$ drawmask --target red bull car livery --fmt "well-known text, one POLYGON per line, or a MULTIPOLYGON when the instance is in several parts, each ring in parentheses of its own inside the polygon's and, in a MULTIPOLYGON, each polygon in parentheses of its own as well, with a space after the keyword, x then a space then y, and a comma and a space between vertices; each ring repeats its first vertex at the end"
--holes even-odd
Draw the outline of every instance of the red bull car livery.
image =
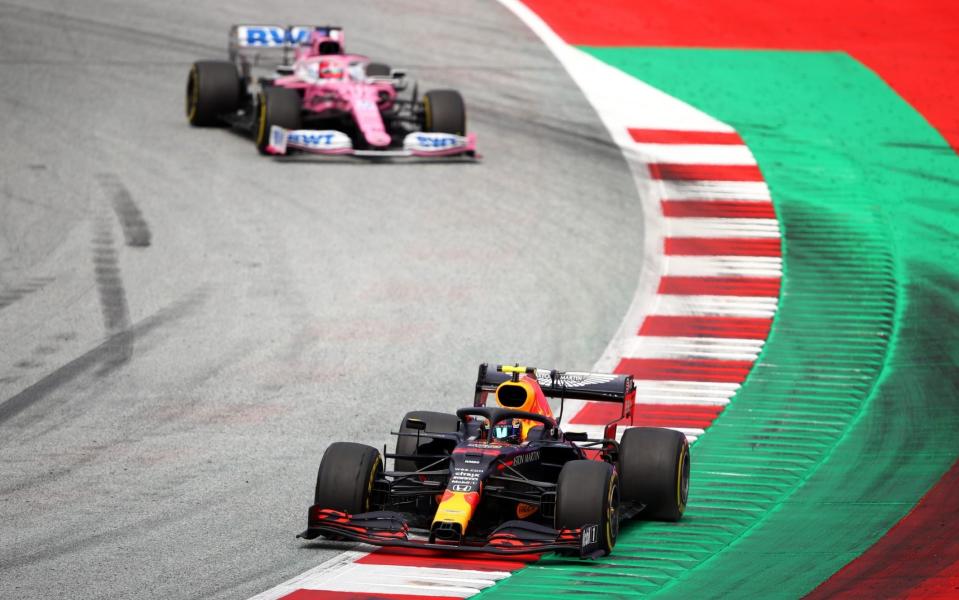
POLYGON ((432 90, 419 96, 417 86, 409 82, 404 71, 356 54, 346 54, 342 27, 302 25, 303 26, 237 25, 229 33, 229 61, 197 61, 192 65, 186 85, 186 117, 193 126, 229 125, 252 136, 260 153, 282 155, 295 152, 366 157, 476 157, 476 136, 466 132, 466 107, 458 90, 432 90))
POLYGON ((318 472, 313 505, 308 510, 308 527, 299 537, 345 539, 378 545, 509 554, 555 551, 588 558, 606 555, 613 550, 621 522, 634 517, 670 521, 680 520, 686 506, 690 467, 688 442, 681 432, 660 428, 631 426, 636 389, 631 375, 555 371, 501 365, 492 370, 484 363, 479 369, 473 405, 450 414, 426 411, 410 411, 400 424, 394 452, 382 454, 374 447, 348 442, 332 443, 324 454, 318 472), (603 439, 590 439, 585 433, 565 432, 559 426, 564 400, 615 402, 622 405, 621 416, 606 426, 603 439), (554 418, 549 399, 560 402, 560 419, 554 418), (618 442, 615 433, 620 425, 628 427, 618 442), (393 459, 393 470, 386 470, 384 459, 393 459))

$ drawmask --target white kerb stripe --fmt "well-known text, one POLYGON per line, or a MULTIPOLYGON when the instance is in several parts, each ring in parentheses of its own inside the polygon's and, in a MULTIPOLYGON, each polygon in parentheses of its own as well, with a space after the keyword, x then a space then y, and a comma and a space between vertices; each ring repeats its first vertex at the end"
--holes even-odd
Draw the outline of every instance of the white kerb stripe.
POLYGON ((430 596, 440 596, 469 597, 511 575, 506 571, 480 571, 392 565, 376 565, 352 563, 345 568, 339 569, 331 574, 317 577, 315 581, 307 580, 301 582, 301 588, 334 591, 404 594, 430 596))
POLYGON ((756 360, 766 340, 718 338, 658 336, 638 336, 624 346, 624 358, 641 358, 682 359, 686 358, 732 360, 756 360))
POLYGON ((636 143, 635 148, 646 162, 653 163, 728 165, 756 165, 756 160, 746 145, 702 145, 636 143))
MULTIPOLYGON (((307 582, 314 583, 333 576, 342 571, 350 568, 356 560, 365 556, 370 552, 349 550, 337 555, 311 569, 253 597, 248 600, 277 600, 299 589, 303 589, 307 582)), ((362 547, 371 548, 370 546, 360 545, 362 547)))
MULTIPOLYGON (((581 432, 585 433, 592 439, 602 439, 605 429, 603 425, 575 424, 567 425, 567 431, 574 432, 581 432)), ((691 443, 705 432, 705 430, 697 428, 665 427, 683 433, 691 443)), ((616 436, 617 440, 621 440, 624 433, 627 429, 633 428, 628 426, 626 427, 618 427, 616 436)))
POLYGON ((775 219, 727 218, 666 218, 666 229, 670 237, 740 238, 780 238, 779 222, 775 219))
POLYGON ((658 181, 663 190, 663 199, 670 200, 724 200, 731 199, 771 201, 769 189, 765 182, 694 181, 672 180, 662 180, 658 181))
POLYGON ((650 314, 668 316, 723 316, 757 318, 770 318, 774 316, 778 303, 778 299, 773 297, 724 296, 712 295, 685 295, 664 294, 656 296, 650 314))
POLYGON ((782 267, 781 259, 777 257, 725 256, 667 256, 665 270, 669 276, 757 277, 781 277, 782 267))
POLYGON ((637 404, 684 404, 707 405, 726 405, 742 384, 731 383, 684 381, 636 380, 637 392, 637 404))

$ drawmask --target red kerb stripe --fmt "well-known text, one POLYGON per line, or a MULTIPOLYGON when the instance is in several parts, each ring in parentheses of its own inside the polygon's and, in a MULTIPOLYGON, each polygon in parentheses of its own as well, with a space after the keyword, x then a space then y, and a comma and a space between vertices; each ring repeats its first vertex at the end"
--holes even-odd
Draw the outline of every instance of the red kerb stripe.
POLYGON ((423 600, 427 598, 434 600, 459 600, 459 597, 432 595, 428 596, 418 595, 365 592, 354 592, 300 589, 282 597, 280 600, 423 600))
POLYGON ((661 205, 664 216, 669 217, 731 218, 776 218, 776 214, 772 203, 767 201, 733 200, 662 200, 661 205))
POLYGON ((644 321, 638 333, 642 336, 674 336, 751 339, 767 339, 771 325, 772 319, 766 318, 750 318, 715 316, 669 316, 649 315, 644 321))
MULTIPOLYGON (((645 404, 637 403, 634 407, 634 419, 632 424, 638 426, 658 426, 696 428, 707 428, 723 409, 723 406, 711 406, 672 404, 645 404)), ((590 402, 570 420, 570 424, 605 424, 613 421, 621 416, 621 406, 609 403, 590 402)))
POLYGON ((671 144, 701 144, 724 145, 743 145, 744 143, 740 136, 734 132, 717 132, 652 129, 630 128, 628 130, 633 140, 638 143, 671 144))
POLYGON ((685 256, 704 256, 704 255, 781 257, 781 248, 780 239, 776 238, 664 238, 664 251, 666 255, 685 256))
POLYGON ((716 277, 689 277, 665 276, 661 278, 658 290, 660 294, 748 296, 778 297, 780 286, 780 278, 716 277))
POLYGON ((498 557, 482 554, 464 556, 428 550, 393 548, 376 550, 354 562, 362 564, 389 565, 488 571, 513 571, 523 568, 529 563, 538 560, 538 555, 526 555, 503 557, 498 557))
POLYGON ((754 165, 728 165, 694 164, 650 163, 649 167, 651 175, 654 179, 665 180, 710 181, 725 181, 758 182, 763 181, 763 177, 758 167, 754 165))
POLYGON ((740 383, 744 381, 753 364, 753 361, 737 361, 694 359, 648 359, 629 358, 621 360, 614 372, 632 374, 635 379, 654 380, 698 381, 709 382, 740 383))

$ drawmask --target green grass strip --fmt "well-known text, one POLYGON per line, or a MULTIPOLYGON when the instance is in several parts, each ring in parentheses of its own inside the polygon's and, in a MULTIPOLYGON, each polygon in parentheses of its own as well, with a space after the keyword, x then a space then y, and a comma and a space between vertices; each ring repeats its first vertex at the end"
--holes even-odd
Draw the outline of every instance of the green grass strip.
POLYGON ((959 160, 937 132, 879 78, 846 54, 674 49, 588 48, 595 56, 734 126, 754 153, 772 191, 785 236, 784 281, 780 307, 766 347, 750 377, 724 413, 694 447, 690 505, 686 518, 678 524, 641 523, 625 529, 612 558, 586 563, 551 556, 485 592, 483 596, 608 598, 648 596, 703 597, 800 597, 865 550, 898 521, 951 464, 959 451, 959 305, 959 160))

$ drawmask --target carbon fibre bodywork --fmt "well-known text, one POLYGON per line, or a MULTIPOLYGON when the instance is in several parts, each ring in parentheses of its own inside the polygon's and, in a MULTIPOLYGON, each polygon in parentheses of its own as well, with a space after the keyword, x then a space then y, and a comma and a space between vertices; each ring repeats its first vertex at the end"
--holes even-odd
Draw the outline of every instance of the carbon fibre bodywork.
POLYGON ((410 471, 379 471, 373 478, 368 512, 356 514, 317 504, 309 508, 307 529, 299 536, 308 539, 324 536, 387 546, 399 546, 505 554, 556 551, 592 558, 608 552, 610 544, 602 545, 603 528, 618 528, 619 521, 633 517, 644 508, 642 504, 611 502, 607 522, 561 523, 557 516, 557 496, 560 473, 569 461, 595 460, 611 464, 616 469, 619 447, 615 439, 615 422, 607 430, 607 439, 588 439, 585 434, 563 432, 550 412, 546 397, 623 402, 623 419, 629 418, 636 391, 631 376, 530 370, 493 372, 484 364, 479 369, 474 406, 458 409, 456 431, 392 432, 399 437, 416 437, 414 454, 383 453, 385 457, 417 467, 410 471), (523 422, 522 441, 509 442, 497 439, 491 434, 496 423, 523 422), (495 392, 498 406, 485 406, 489 392, 495 392), (512 397, 521 409, 503 405, 513 403, 512 397))

